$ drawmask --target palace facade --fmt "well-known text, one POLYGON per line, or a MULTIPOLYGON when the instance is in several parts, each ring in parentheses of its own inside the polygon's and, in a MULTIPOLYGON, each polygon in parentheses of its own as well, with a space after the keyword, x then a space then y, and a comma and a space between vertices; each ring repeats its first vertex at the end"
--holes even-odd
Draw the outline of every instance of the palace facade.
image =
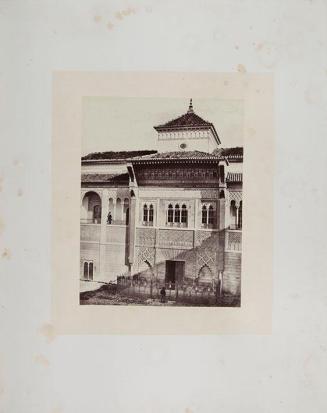
POLYGON ((194 112, 191 99, 188 110, 185 114, 163 125, 156 126, 157 136, 157 150, 149 151, 113 152, 93 153, 82 158, 81 201, 81 222, 80 273, 81 279, 102 281, 106 282, 116 280, 118 275, 132 276, 137 275, 166 282, 193 282, 211 284, 220 281, 224 294, 240 295, 242 243, 242 176, 243 148, 220 148, 220 139, 214 125, 204 120, 194 112))

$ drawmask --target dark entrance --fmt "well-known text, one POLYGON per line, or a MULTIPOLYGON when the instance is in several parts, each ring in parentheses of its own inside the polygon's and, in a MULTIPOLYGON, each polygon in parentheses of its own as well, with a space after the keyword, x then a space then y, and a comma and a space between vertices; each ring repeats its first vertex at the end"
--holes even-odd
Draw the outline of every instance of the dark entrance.
POLYGON ((165 282, 168 283, 175 284, 176 281, 180 283, 183 281, 185 270, 185 262, 183 261, 177 261, 167 260, 166 263, 166 269, 165 282))

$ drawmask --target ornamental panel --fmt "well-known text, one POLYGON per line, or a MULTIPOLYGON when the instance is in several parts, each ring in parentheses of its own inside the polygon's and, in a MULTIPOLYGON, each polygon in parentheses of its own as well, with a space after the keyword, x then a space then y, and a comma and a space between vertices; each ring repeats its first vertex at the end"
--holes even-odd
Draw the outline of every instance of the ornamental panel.
POLYGON ((154 248, 142 247, 136 247, 136 255, 135 253, 136 258, 135 263, 138 268, 143 267, 143 263, 148 262, 152 267, 154 264, 154 260, 155 252, 154 248))
POLYGON ((158 244, 161 247, 176 247, 189 248, 193 248, 193 231, 179 230, 169 230, 161 229, 160 231, 159 229, 158 244))
POLYGON ((201 245, 203 241, 204 241, 212 236, 212 233, 209 231, 196 231, 195 236, 196 245, 201 245))
POLYGON ((153 247, 155 243, 155 229, 153 228, 137 228, 136 231, 136 245, 143 246, 149 246, 153 247))
POLYGON ((201 191, 201 199, 217 199, 218 197, 218 190, 213 190, 207 189, 209 190, 204 189, 202 190, 201 191))
POLYGON ((242 202, 242 191, 230 191, 228 192, 229 202, 230 202, 234 200, 237 205, 238 205, 241 200, 242 202))
POLYGON ((167 260, 177 260, 175 259, 182 260, 186 260, 188 252, 182 249, 157 249, 157 255, 156 259, 157 263, 163 262, 167 260))
POLYGON ((236 232, 228 231, 227 234, 227 250, 236 251, 241 251, 242 247, 242 232, 236 232))

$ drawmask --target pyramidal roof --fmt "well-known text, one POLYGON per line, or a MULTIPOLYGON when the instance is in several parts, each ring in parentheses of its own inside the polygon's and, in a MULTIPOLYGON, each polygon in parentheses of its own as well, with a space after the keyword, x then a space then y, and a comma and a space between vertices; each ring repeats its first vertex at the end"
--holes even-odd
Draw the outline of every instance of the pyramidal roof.
POLYGON ((201 129, 201 130, 210 128, 219 144, 220 140, 216 130, 213 123, 207 121, 202 118, 194 112, 193 107, 192 99, 191 97, 188 110, 186 113, 179 117, 169 121, 167 123, 153 127, 157 132, 169 131, 192 130, 201 129))

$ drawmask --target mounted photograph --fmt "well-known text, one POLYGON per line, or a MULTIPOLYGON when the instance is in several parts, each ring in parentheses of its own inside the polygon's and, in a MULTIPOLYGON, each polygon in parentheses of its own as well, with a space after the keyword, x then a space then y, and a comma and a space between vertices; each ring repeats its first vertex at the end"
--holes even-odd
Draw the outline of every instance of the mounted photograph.
POLYGON ((80 232, 80 305, 206 306, 241 307, 243 196, 243 128, 244 114, 243 101, 214 98, 156 98, 91 96, 82 98, 82 125, 80 232))

